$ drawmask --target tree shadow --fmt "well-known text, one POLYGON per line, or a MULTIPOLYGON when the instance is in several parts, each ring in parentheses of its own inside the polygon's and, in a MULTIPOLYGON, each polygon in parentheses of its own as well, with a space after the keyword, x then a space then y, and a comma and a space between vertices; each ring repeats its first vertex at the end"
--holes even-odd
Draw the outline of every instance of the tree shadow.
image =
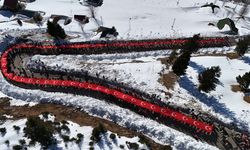
POLYGON ((193 96, 201 102, 209 107, 213 107, 212 108, 216 114, 217 113, 218 113, 226 117, 231 119, 233 122, 234 123, 241 126, 242 127, 248 127, 246 126, 248 125, 243 122, 238 121, 236 117, 235 119, 235 113, 227 108, 225 104, 221 103, 213 96, 209 96, 204 93, 200 92, 194 83, 186 76, 182 76, 178 82, 179 82, 180 87, 186 90, 189 94, 193 96))
POLYGON ((96 144, 98 145, 100 149, 105 149, 105 144, 110 148, 108 149, 112 149, 112 147, 110 143, 108 141, 107 136, 106 138, 107 133, 103 133, 99 136, 101 136, 101 138, 99 142, 96 144))
MULTIPOLYGON (((189 66, 193 68, 193 69, 197 71, 198 75, 199 74, 205 70, 206 68, 202 65, 197 64, 196 62, 190 61, 189 64, 189 66)), ((219 85, 224 87, 224 84, 223 83, 219 81, 219 83, 216 83, 219 85)))
POLYGON ((15 39, 16 38, 10 35, 5 35, 2 40, 1 42, 0 40, 0 45, 1 45, 0 49, 0 53, 2 53, 5 49, 6 51, 6 49, 15 39))
POLYGON ((197 71, 198 74, 204 71, 205 69, 206 68, 202 65, 198 65, 196 62, 190 61, 189 64, 189 66, 193 68, 193 69, 197 71))
POLYGON ((13 14, 11 11, 4 10, 0 10, 0 15, 4 16, 5 17, 9 18, 14 15, 13 14))
POLYGON ((246 56, 244 56, 240 59, 244 61, 243 62, 249 65, 250 65, 250 57, 246 56))
POLYGON ((182 76, 184 77, 181 77, 179 81, 178 80, 180 87, 181 87, 189 92, 189 94, 190 94, 196 98, 201 102, 208 106, 212 107, 216 113, 218 113, 222 114, 226 116, 231 116, 235 115, 234 113, 227 108, 226 108, 224 104, 219 103, 217 99, 215 97, 206 95, 205 93, 200 92, 196 86, 187 76, 182 76))
POLYGON ((54 150, 62 150, 64 149, 56 144, 53 145, 49 146, 49 148, 47 149, 54 150))

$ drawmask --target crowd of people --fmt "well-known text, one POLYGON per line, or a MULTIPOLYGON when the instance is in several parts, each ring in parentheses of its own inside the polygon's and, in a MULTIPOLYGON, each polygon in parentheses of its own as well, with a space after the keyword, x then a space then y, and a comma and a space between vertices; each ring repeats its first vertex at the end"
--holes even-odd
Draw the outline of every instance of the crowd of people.
MULTIPOLYGON (((98 74, 92 75, 87 71, 83 70, 79 71, 69 70, 65 70, 61 71, 54 68, 49 68, 44 66, 43 62, 39 61, 34 61, 34 64, 29 64, 32 66, 27 66, 31 73, 31 77, 36 77, 37 73, 42 77, 46 78, 50 78, 50 74, 59 79, 70 80, 74 80, 82 82, 88 82, 93 83, 104 86, 109 88, 118 90, 122 92, 138 98, 145 100, 163 107, 171 109, 180 112, 198 120, 206 122, 212 124, 216 120, 211 117, 207 117, 202 114, 198 114, 192 109, 184 108, 180 108, 176 106, 168 105, 162 102, 160 98, 155 95, 150 95, 137 89, 132 88, 128 86, 124 83, 117 83, 116 80, 109 80, 103 76, 98 74)), ((59 91, 67 93, 71 93, 90 96, 100 99, 104 99, 109 102, 114 103, 124 108, 127 108, 137 113, 153 119, 158 121, 171 127, 179 130, 188 134, 192 136, 198 140, 203 140, 215 146, 218 139, 218 132, 212 132, 212 134, 208 134, 201 130, 184 122, 178 121, 171 117, 162 116, 162 115, 148 110, 126 102, 113 96, 104 94, 103 93, 86 89, 84 90, 71 87, 57 87, 37 84, 29 85, 22 84, 21 86, 28 88, 38 88, 49 91, 59 91)), ((41 54, 47 55, 63 53, 66 54, 93 54, 97 50, 99 54, 109 50, 108 46, 102 51, 94 49, 92 53, 90 49, 79 48, 75 48, 67 49, 62 46, 58 46, 59 48, 52 49, 48 49, 44 50, 38 47, 43 47, 42 43, 32 43, 33 46, 29 48, 15 48, 9 52, 8 58, 8 62, 11 62, 8 69, 10 70, 17 69, 19 70, 17 75, 22 76, 27 76, 26 71, 22 68, 14 68, 17 67, 13 65, 14 60, 19 54, 23 53, 27 53, 28 55, 41 54)), ((237 142, 242 149, 249 148, 249 138, 242 135, 234 137, 237 142)), ((225 147, 229 147, 233 145, 225 138, 223 141, 225 147)), ((223 131, 222 135, 226 136, 224 128, 220 128, 219 131, 223 131)), ((123 49, 126 51, 126 48, 123 49)), ((134 49, 133 47, 130 49, 134 49)))

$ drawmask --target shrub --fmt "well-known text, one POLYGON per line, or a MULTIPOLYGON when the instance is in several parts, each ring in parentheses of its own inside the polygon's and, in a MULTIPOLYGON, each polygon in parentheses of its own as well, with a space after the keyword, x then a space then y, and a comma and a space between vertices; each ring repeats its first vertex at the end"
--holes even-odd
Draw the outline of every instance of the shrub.
POLYGON ((7 133, 6 128, 0 128, 0 132, 3 136, 4 135, 7 133))
POLYGON ((237 42, 235 50, 239 56, 243 56, 247 51, 248 50, 248 46, 249 42, 248 39, 241 39, 237 42))
POLYGON ((116 135, 112 133, 111 133, 109 137, 110 137, 110 139, 114 140, 116 137, 116 135))
POLYGON ((126 148, 123 146, 125 145, 123 145, 118 146, 122 149, 126 148))
POLYGON ((80 133, 79 134, 78 132, 77 137, 76 143, 79 144, 82 140, 84 137, 84 135, 80 133))
POLYGON ((53 136, 54 130, 53 126, 50 123, 46 122, 45 122, 38 117, 29 117, 26 123, 26 128, 24 130, 25 136, 26 136, 31 139, 31 141, 35 142, 39 142, 42 146, 46 148, 47 147, 53 144, 54 144, 55 140, 53 136))
POLYGON ((69 124, 66 120, 62 120, 61 123, 64 124, 69 124))
POLYGON ((10 142, 8 141, 10 140, 6 140, 5 143, 9 148, 9 146, 10 142))
POLYGON ((126 141, 126 145, 127 144, 129 149, 138 150, 139 149, 139 145, 137 143, 133 143, 126 141))
POLYGON ((33 20, 37 23, 41 22, 43 19, 42 15, 38 13, 33 16, 33 20))
POLYGON ((55 121, 55 122, 52 123, 56 126, 60 126, 60 122, 55 121))
POLYGON ((71 141, 76 141, 78 140, 74 137, 72 137, 69 141, 73 142, 71 141))
POLYGON ((94 142, 89 142, 89 146, 93 146, 94 144, 94 142))
POLYGON ((29 143, 29 146, 35 146, 36 142, 36 141, 31 140, 29 143))
POLYGON ((94 147, 90 147, 90 149, 88 150, 94 150, 94 147))
POLYGON ((20 127, 15 125, 13 126, 14 130, 19 131, 20 131, 20 127))
POLYGON ((55 127, 55 129, 60 135, 62 128, 60 126, 56 126, 58 127, 55 127))
POLYGON ((139 139, 140 137, 139 141, 140 143, 145 144, 149 147, 151 147, 149 140, 144 137, 145 136, 139 135, 139 139))
POLYGON ((184 75, 188 66, 190 60, 191 54, 190 52, 185 52, 183 53, 177 58, 172 67, 173 72, 178 76, 184 75))
POLYGON ((42 114, 43 118, 48 119, 48 117, 50 113, 48 112, 43 112, 42 114))
POLYGON ((47 23, 47 31, 49 34, 57 39, 65 39, 66 37, 65 31, 64 30, 59 24, 50 22, 49 20, 47 23))
POLYGON ((19 140, 20 145, 22 145, 22 146, 26 144, 26 141, 24 139, 20 139, 22 140, 19 140))
POLYGON ((200 84, 199 86, 199 90, 201 90, 205 92, 209 92, 215 89, 216 88, 216 84, 220 83, 219 82, 218 78, 219 78, 221 74, 221 70, 219 66, 215 66, 217 67, 206 68, 206 70, 199 74, 198 79, 200 84))
POLYGON ((70 141, 70 137, 66 135, 61 135, 61 139, 62 138, 64 142, 69 142, 70 141))
POLYGON ((78 139, 83 139, 84 135, 80 133, 77 134, 78 139))
POLYGON ((69 127, 65 124, 64 123, 61 127, 61 129, 65 130, 66 132, 70 132, 70 131, 69 127))
POLYGON ((245 73, 243 76, 238 75, 240 76, 236 77, 236 79, 239 84, 241 88, 244 92, 249 92, 250 91, 249 87, 250 89, 249 85, 250 87, 250 72, 245 73))
POLYGON ((91 139, 92 140, 95 142, 99 142, 100 140, 100 134, 107 132, 107 131, 102 124, 99 124, 98 126, 93 129, 91 139))
POLYGON ((19 145, 15 145, 11 148, 13 148, 13 150, 23 150, 23 146, 19 145))

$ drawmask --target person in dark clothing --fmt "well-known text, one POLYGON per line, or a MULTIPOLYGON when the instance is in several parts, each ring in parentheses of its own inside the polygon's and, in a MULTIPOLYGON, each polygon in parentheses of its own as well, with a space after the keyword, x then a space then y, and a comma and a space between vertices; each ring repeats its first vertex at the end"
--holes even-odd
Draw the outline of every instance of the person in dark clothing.
POLYGON ((206 4, 200 7, 211 7, 212 11, 213 14, 215 9, 216 8, 220 9, 220 7, 219 6, 212 3, 208 4, 206 4))
POLYGON ((19 19, 17 19, 17 24, 18 22, 19 26, 22 26, 22 21, 19 19))

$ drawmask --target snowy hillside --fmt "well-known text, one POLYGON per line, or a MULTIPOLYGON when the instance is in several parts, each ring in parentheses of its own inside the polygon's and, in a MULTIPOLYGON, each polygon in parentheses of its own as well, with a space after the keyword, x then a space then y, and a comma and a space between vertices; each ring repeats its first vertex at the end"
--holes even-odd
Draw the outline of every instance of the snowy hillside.
MULTIPOLYGON (((78 150, 76 149, 83 150, 87 149, 104 150, 108 150, 112 149, 115 150, 123 148, 123 149, 128 150, 132 149, 131 144, 136 147, 147 150, 148 149, 146 145, 139 142, 140 138, 138 137, 129 138, 117 135, 109 131, 105 132, 106 133, 101 133, 100 137, 100 141, 96 143, 90 139, 93 131, 93 127, 89 126, 80 126, 75 123, 70 121, 64 122, 55 122, 55 116, 49 114, 45 119, 43 114, 39 117, 45 121, 50 121, 55 124, 58 123, 61 128, 60 132, 56 132, 53 136, 57 140, 57 144, 52 147, 49 147, 49 149, 64 149, 73 150, 71 149, 78 150), (79 137, 82 138, 78 141, 79 137), (83 135, 81 136, 78 135, 83 135)), ((15 121, 9 120, 0 125, 0 129, 6 129, 6 132, 1 132, 0 146, 2 150, 12 149, 14 146, 19 145, 30 150, 34 150, 41 149, 41 144, 37 141, 34 145, 30 144, 31 139, 26 137, 24 133, 24 129, 26 126, 27 119, 21 119, 15 121)))
MULTIPOLYGON (((95 15, 97 20, 91 18, 89 23, 85 25, 83 34, 81 28, 77 22, 73 20, 73 22, 67 26, 63 26, 69 34, 73 36, 80 35, 83 39, 96 38, 94 32, 98 26, 116 27, 119 34, 119 38, 126 39, 157 38, 193 36, 193 34, 202 33, 202 35, 219 36, 227 36, 224 31, 228 31, 230 27, 226 27, 222 30, 220 30, 216 27, 212 26, 208 26, 208 23, 216 23, 220 20, 228 17, 236 21, 236 27, 239 28, 239 34, 244 35, 249 33, 249 19, 241 20, 236 19, 242 7, 240 4, 234 4, 231 2, 224 2, 217 0, 205 0, 207 1, 199 0, 186 1, 184 0, 156 0, 158 1, 150 0, 136 0, 138 1, 130 0, 118 0, 114 1, 110 0, 105 0, 102 7, 95 8, 95 15), (213 13, 210 7, 201 8, 201 6, 207 3, 211 3, 212 2, 220 7, 220 9, 215 9, 215 13, 213 13)), ((21 30, 26 29, 35 29, 46 28, 46 19, 52 15, 50 14, 65 15, 71 17, 76 14, 91 16, 90 8, 84 4, 80 4, 78 0, 65 0, 61 1, 41 0, 36 0, 35 2, 27 4, 27 9, 46 12, 43 25, 39 27, 35 24, 26 23, 21 27, 19 27, 15 20, 5 23, 1 23, 0 29, 4 30, 17 29, 21 30)), ((2 12, 0 18, 3 21, 10 21, 18 16, 12 16, 10 13, 2 12)), ((248 17, 250 14, 246 14, 248 17)))
MULTIPOLYGON (((250 104, 243 100, 244 92, 233 92, 232 85, 237 85, 236 77, 250 71, 250 53, 241 58, 235 59, 229 59, 226 55, 234 51, 235 44, 227 47, 213 48, 202 48, 197 53, 193 54, 186 71, 186 75, 182 76, 175 81, 172 89, 165 86, 160 80, 163 74, 168 74, 172 69, 161 61, 171 55, 173 49, 167 49, 148 52, 142 52, 90 55, 33 55, 27 56, 20 65, 27 65, 27 69, 42 67, 57 71, 87 71, 92 76, 121 83, 125 86, 134 88, 159 98, 164 103, 178 108, 192 109, 194 114, 198 116, 201 112, 207 114, 229 125, 233 123, 239 128, 250 132, 250 104), (205 93, 198 90, 198 74, 212 66, 220 66, 221 72, 220 82, 214 91, 205 93)), ((238 3, 213 0, 105 0, 101 7, 94 8, 95 19, 90 17, 92 8, 82 0, 38 0, 27 4, 26 9, 45 12, 44 19, 40 25, 32 23, 25 17, 1 10, 0 15, 0 54, 15 37, 26 37, 35 41, 45 41, 54 39, 46 33, 47 21, 52 14, 65 15, 72 18, 76 15, 86 15, 90 18, 90 22, 83 26, 73 19, 69 25, 63 25, 63 20, 58 23, 64 28, 68 36, 66 40, 72 42, 95 40, 106 40, 99 38, 101 34, 96 32, 99 26, 115 27, 119 33, 118 39, 126 40, 135 39, 149 39, 189 37, 199 33, 205 37, 216 37, 233 36, 227 33, 231 29, 227 26, 221 31, 217 27, 207 25, 211 23, 216 24, 220 19, 231 18, 239 30, 239 36, 248 35, 250 31, 250 12, 245 15, 245 20, 238 18, 243 5, 238 3), (200 7, 211 2, 219 6, 213 14, 211 7, 200 7), (18 18, 23 21, 23 25, 19 26, 16 20, 18 18)), ((11 105, 22 106, 27 104, 31 106, 41 103, 54 103, 74 107, 95 117, 102 118, 134 131, 141 133, 158 143, 170 145, 175 149, 182 150, 214 150, 218 148, 156 121, 140 115, 129 109, 118 106, 100 99, 68 93, 51 92, 35 89, 25 89, 8 82, 0 72, 0 97, 9 97, 11 105)), ((151 149, 141 143, 139 137, 129 138, 116 136, 115 140, 110 138, 112 132, 108 131, 102 135, 100 143, 91 143, 91 134, 94 128, 90 126, 81 126, 76 123, 68 121, 69 133, 65 133, 70 139, 77 138, 77 133, 82 133, 84 137, 80 144, 75 142, 65 142, 60 133, 52 134, 58 140, 57 149, 83 149, 108 150, 131 149, 128 143, 136 143, 139 149, 151 149)), ((11 148, 15 145, 21 145, 20 140, 24 139, 26 147, 30 141, 23 133, 27 119, 13 120, 8 121, 0 123, 0 129, 5 128, 7 132, 0 135, 0 150, 6 150, 11 148), (21 128, 18 134, 13 127, 15 125, 21 128)), ((40 149, 41 145, 37 143, 27 149, 40 149)), ((53 122, 55 117, 50 116, 53 122)), ((2 0, 0 5, 4 5, 2 0)))

